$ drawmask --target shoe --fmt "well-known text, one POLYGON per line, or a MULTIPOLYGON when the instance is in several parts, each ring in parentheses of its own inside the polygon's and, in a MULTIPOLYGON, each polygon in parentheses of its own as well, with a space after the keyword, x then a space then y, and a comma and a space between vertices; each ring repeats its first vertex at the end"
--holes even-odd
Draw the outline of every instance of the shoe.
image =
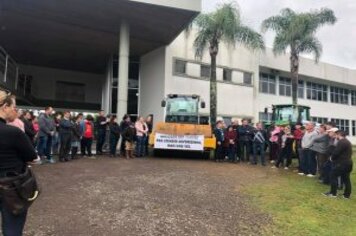
POLYGON ((271 160, 270 163, 273 164, 276 162, 273 160, 271 160))
POLYGON ((315 177, 315 175, 309 174, 308 173, 307 177, 311 177, 311 178, 315 177))
POLYGON ((48 160, 48 163, 53 164, 57 163, 55 162, 52 158, 48 160))
POLYGON ((324 196, 332 198, 336 198, 337 196, 332 194, 329 192, 325 193, 323 193, 324 196))
POLYGON ((284 167, 284 170, 289 170, 289 168, 288 167, 284 167))
POLYGON ((350 196, 348 197, 347 197, 344 195, 342 195, 342 198, 346 200, 350 200, 350 196))
POLYGON ((304 176, 305 174, 303 172, 299 172, 298 175, 304 176))
POLYGON ((271 168, 274 169, 278 168, 277 167, 273 165, 271 168))

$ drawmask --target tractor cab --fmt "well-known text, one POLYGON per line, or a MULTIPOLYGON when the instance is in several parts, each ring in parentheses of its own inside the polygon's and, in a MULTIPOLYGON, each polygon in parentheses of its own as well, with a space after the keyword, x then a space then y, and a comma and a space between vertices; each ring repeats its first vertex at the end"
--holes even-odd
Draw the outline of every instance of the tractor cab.
POLYGON ((165 107, 165 123, 175 123, 196 124, 200 124, 200 120, 199 109, 201 108, 205 108, 205 102, 201 101, 200 96, 196 95, 184 95, 170 94, 161 103, 162 107, 165 107))
POLYGON ((272 108, 272 122, 273 120, 275 124, 294 124, 298 122, 301 122, 310 120, 310 107, 305 106, 289 105, 273 105, 272 108))
MULTIPOLYGON (((310 107, 306 106, 296 105, 292 105, 288 104, 286 105, 272 105, 272 118, 271 122, 278 125, 293 125, 298 122, 309 121, 310 119, 310 107)), ((266 111, 268 111, 267 108, 266 111)))

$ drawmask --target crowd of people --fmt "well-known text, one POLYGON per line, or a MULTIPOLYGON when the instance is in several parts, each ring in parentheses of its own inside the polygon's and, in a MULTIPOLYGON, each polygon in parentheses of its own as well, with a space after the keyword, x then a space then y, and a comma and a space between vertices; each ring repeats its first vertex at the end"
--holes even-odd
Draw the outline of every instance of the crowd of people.
POLYGON ((269 160, 274 169, 283 168, 288 171, 291 167, 293 156, 298 162, 296 171, 300 176, 315 177, 318 175, 319 182, 330 186, 330 191, 324 194, 329 197, 337 197, 337 188, 344 188, 343 198, 349 199, 351 194, 351 185, 350 176, 353 167, 352 156, 352 146, 350 142, 346 137, 346 132, 337 128, 334 123, 330 122, 316 126, 313 122, 297 123, 292 127, 288 125, 272 125, 265 130, 262 123, 257 123, 254 127, 250 125, 248 119, 243 119, 240 126, 237 120, 232 120, 232 124, 225 128, 224 120, 218 120, 214 133, 217 141, 216 145, 215 162, 221 162, 228 161, 233 163, 246 162, 256 166, 260 162, 262 166, 266 166, 265 153, 268 148, 269 160))
POLYGON ((56 162, 54 156, 57 155, 60 162, 65 162, 82 157, 96 158, 96 156, 103 155, 103 146, 107 144, 110 157, 123 157, 127 159, 138 157, 145 157, 148 153, 148 137, 152 130, 152 115, 145 118, 139 116, 136 122, 131 122, 130 115, 125 115, 119 124, 116 115, 105 116, 104 112, 100 111, 96 118, 88 114, 85 118, 82 112, 73 117, 70 111, 66 111, 54 114, 53 107, 46 107, 43 112, 37 117, 29 111, 18 110, 18 117, 13 121, 8 124, 19 128, 27 135, 36 149, 38 154, 38 159, 33 162, 35 164, 52 163, 56 162), (91 153, 94 140, 96 141, 95 156, 91 153))

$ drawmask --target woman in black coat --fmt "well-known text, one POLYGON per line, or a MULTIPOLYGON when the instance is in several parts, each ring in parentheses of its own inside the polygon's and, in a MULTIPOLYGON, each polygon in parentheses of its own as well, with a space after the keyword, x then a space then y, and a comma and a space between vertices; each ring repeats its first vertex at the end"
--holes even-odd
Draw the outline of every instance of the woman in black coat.
POLYGON ((120 126, 118 125, 116 116, 112 116, 110 119, 109 125, 110 133, 110 157, 116 157, 116 151, 118 142, 120 138, 120 126))
MULTIPOLYGON (((8 122, 12 122, 17 117, 15 96, 14 98, 10 93, 0 90, 0 179, 6 177, 19 175, 25 172, 27 162, 31 162, 38 157, 31 142, 27 135, 19 129, 19 128, 7 125, 8 122)), ((0 209, 3 223, 2 227, 4 235, 21 236, 25 224, 27 213, 27 209, 17 215, 13 214, 2 200, 0 200, 0 209)), ((0 199, 4 198, 0 194, 0 199)))

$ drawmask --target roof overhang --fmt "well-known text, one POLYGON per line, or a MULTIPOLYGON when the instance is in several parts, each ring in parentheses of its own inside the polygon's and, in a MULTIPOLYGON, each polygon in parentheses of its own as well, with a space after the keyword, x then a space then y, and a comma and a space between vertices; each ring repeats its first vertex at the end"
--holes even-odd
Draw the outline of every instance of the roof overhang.
POLYGON ((175 0, 171 1, 163 0, 89 0, 60 0, 1 0, 0 5, 0 43, 18 63, 35 65, 99 73, 103 73, 110 55, 117 54, 120 24, 123 18, 130 24, 130 56, 139 57, 159 47, 169 44, 191 21, 200 11, 201 0, 175 0))

